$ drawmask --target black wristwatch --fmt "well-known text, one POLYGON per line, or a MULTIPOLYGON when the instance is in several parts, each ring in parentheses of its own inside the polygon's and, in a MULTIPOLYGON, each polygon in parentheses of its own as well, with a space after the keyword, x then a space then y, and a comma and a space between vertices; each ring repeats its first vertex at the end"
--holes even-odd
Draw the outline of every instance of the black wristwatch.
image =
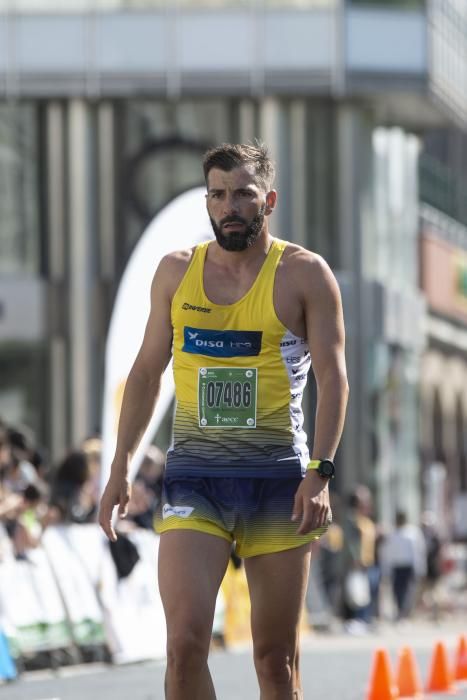
POLYGON ((332 460, 328 459, 321 460, 311 460, 306 467, 306 471, 314 470, 323 478, 330 479, 334 478, 335 474, 335 466, 332 460))

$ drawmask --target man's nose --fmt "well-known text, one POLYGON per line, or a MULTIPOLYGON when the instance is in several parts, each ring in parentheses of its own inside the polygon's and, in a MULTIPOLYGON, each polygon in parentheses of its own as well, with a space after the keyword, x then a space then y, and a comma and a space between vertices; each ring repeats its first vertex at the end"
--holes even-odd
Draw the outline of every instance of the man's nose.
POLYGON ((224 202, 224 216, 226 216, 238 213, 238 203, 235 197, 230 195, 226 195, 224 202))

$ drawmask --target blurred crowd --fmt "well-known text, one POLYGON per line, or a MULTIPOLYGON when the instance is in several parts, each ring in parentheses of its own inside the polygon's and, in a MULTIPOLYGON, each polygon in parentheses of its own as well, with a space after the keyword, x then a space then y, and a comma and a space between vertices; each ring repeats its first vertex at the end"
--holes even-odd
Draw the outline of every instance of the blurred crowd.
POLYGON ((443 539, 436 526, 434 515, 430 512, 423 512, 420 524, 410 523, 404 510, 396 511, 394 527, 386 527, 375 522, 373 515, 373 503, 370 490, 365 485, 358 485, 348 497, 346 503, 341 503, 337 496, 333 496, 334 521, 321 541, 317 562, 322 594, 331 617, 344 619, 344 628, 351 634, 362 634, 376 627, 381 619, 397 622, 407 621, 416 611, 437 621, 442 612, 451 609, 453 601, 446 601, 443 581, 449 568, 449 543, 443 539))
MULTIPOLYGON (((345 501, 332 493, 333 523, 320 543, 312 572, 330 619, 343 620, 346 631, 357 634, 364 633, 382 618, 399 621, 409 618, 415 609, 427 611, 436 619, 443 604, 439 592, 444 569, 446 543, 441 538, 431 514, 425 512, 419 524, 409 523, 404 511, 397 512, 393 528, 385 528, 375 523, 371 493, 365 485, 358 485, 345 501), (382 602, 382 591, 388 592, 392 602, 388 609, 382 602)), ((59 464, 50 466, 45 452, 37 447, 32 436, 27 429, 8 425, 0 420, 0 536, 0 565, 2 560, 2 543, 6 537, 17 559, 27 558, 28 550, 39 545, 43 531, 51 524, 66 523, 96 523, 100 485, 101 443, 99 436, 90 437, 78 449, 67 454, 59 464)), ((152 445, 148 450, 133 484, 128 516, 119 526, 120 532, 127 532, 133 528, 153 529, 155 511, 160 498, 164 459, 163 451, 152 445)))
MULTIPOLYGON (((11 542, 16 558, 26 558, 28 549, 39 546, 42 532, 48 525, 62 523, 92 523, 97 521, 100 486, 101 443, 99 436, 89 438, 76 450, 69 452, 58 465, 50 465, 45 452, 36 446, 33 437, 27 429, 7 425, 0 418, 0 526, 11 542)), ((154 513, 160 497, 162 473, 165 459, 162 450, 150 445, 134 482, 128 517, 123 527, 127 530, 138 527, 153 529, 154 513)), ((0 548, 0 564, 2 553, 0 548)))

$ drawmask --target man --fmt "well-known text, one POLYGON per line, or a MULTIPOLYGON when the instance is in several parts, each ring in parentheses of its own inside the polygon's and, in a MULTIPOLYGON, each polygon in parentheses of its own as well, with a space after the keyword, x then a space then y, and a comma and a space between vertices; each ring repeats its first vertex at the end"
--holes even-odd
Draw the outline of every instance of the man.
POLYGON ((347 620, 345 627, 348 632, 354 634, 361 634, 366 632, 368 623, 372 622, 378 611, 379 583, 380 578, 379 569, 376 563, 376 526, 371 517, 372 507, 372 497, 369 488, 362 484, 358 484, 348 498, 346 514, 343 521, 343 553, 344 585, 343 608, 344 615, 347 620), (360 601, 352 595, 352 590, 360 591, 360 601), (353 587, 351 581, 361 580, 362 586, 353 587), (367 596, 369 601, 363 602, 367 596))
POLYGON ((426 547, 422 532, 417 526, 408 523, 407 514, 403 511, 397 511, 395 518, 395 528, 385 539, 382 549, 382 560, 384 571, 391 576, 392 590, 397 611, 395 616, 396 622, 410 617, 414 603, 414 596, 418 582, 426 575, 426 547))
POLYGON ((143 343, 129 376, 124 393, 115 458, 101 504, 100 523, 111 540, 117 537, 111 524, 112 508, 118 504, 120 517, 125 514, 130 493, 128 465, 153 411, 163 372, 173 353, 177 404, 173 446, 168 451, 158 530, 161 534, 159 553, 159 585, 167 621, 166 699, 171 700, 211 700, 216 698, 207 663, 216 595, 225 572, 233 541, 240 556, 244 557, 252 608, 251 618, 255 665, 263 700, 302 699, 298 660, 298 630, 309 570, 310 542, 319 538, 330 521, 328 482, 334 472, 333 459, 342 431, 348 389, 344 356, 344 331, 339 288, 329 268, 320 257, 297 246, 271 237, 267 222, 276 205, 277 193, 272 187, 274 168, 263 146, 225 144, 206 153, 204 161, 207 208, 217 240, 165 256, 155 274, 151 293, 152 305, 143 343), (313 455, 310 463, 303 426, 301 399, 312 360, 317 382, 318 398, 313 455))

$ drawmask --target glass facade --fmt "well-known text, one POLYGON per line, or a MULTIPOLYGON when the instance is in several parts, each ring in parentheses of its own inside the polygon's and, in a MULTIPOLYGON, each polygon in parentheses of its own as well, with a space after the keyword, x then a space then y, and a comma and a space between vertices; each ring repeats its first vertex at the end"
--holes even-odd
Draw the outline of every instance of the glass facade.
POLYGON ((420 199, 450 216, 467 226, 467 183, 465 177, 459 177, 456 171, 428 153, 423 153, 420 162, 419 174, 420 186, 420 199))
POLYGON ((407 289, 415 289, 418 284, 418 177, 417 167, 419 150, 419 142, 416 136, 407 134, 400 129, 380 129, 375 130, 373 137, 374 161, 374 190, 375 216, 373 236, 366 241, 367 261, 366 267, 371 276, 407 289))
POLYGON ((47 411, 48 399, 46 388, 47 382, 47 357, 45 343, 24 344, 12 342, 6 343, 0 343, 0 418, 12 425, 24 425, 32 430, 40 443, 46 445, 48 433, 48 415, 47 411))
POLYGON ((378 128, 373 133, 373 194, 372 221, 365 231, 364 246, 364 266, 366 275, 378 281, 382 286, 385 300, 381 310, 383 316, 381 337, 371 343, 368 413, 371 430, 372 457, 375 467, 380 518, 387 523, 391 523, 398 507, 407 510, 411 518, 418 518, 420 507, 418 486, 419 476, 418 433, 418 393, 420 350, 406 338, 403 327, 403 305, 408 306, 417 294, 418 284, 418 160, 420 147, 418 138, 398 128, 378 128))
MULTIPOLYGON (((0 103, 0 279, 35 277, 40 274, 41 262, 39 195, 39 139, 36 106, 24 103, 0 103)), ((45 348, 41 340, 22 342, 11 337, 7 327, 4 336, 0 333, 0 417, 9 423, 28 425, 35 433, 40 441, 46 435, 45 386, 47 373, 45 348)), ((7 303, 14 305, 14 299, 9 298, 7 303)))
POLYGON ((39 272, 40 264, 40 224, 38 212, 39 182, 38 173, 38 140, 36 110, 33 106, 23 104, 15 105, 0 105, 0 274, 33 274, 39 272))

